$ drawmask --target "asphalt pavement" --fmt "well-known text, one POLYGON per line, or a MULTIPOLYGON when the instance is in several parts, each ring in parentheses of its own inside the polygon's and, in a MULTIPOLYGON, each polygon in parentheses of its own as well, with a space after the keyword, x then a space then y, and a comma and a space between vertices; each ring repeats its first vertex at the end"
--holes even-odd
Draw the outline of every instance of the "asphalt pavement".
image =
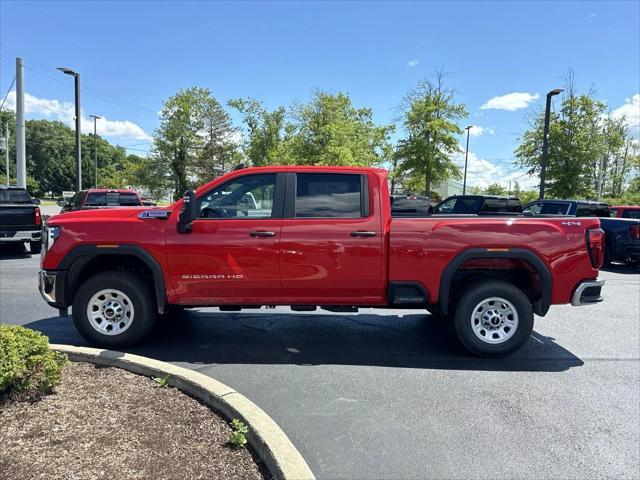
MULTIPOLYGON (((283 308, 226 313, 213 309, 192 310, 157 329, 145 343, 128 351, 178 364, 212 376, 249 397, 276 420, 305 458, 319 479, 492 478, 640 478, 640 270, 617 266, 600 274, 606 281, 604 303, 589 307, 555 306, 545 318, 536 318, 535 331, 523 349, 505 360, 485 360, 471 357, 451 338, 448 326, 417 310, 361 310, 358 314, 299 313, 283 308)), ((62 318, 40 298, 37 288, 38 259, 19 249, 0 248, 0 322, 24 325, 46 333, 54 343, 87 345, 74 329, 70 318, 62 318)))

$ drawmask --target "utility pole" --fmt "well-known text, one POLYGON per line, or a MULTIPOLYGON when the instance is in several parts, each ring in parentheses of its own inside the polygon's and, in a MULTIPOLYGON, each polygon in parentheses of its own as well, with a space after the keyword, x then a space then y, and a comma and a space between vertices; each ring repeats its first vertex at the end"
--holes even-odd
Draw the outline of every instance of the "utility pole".
POLYGON ((58 67, 57 69, 63 73, 74 77, 75 95, 75 128, 76 146, 75 150, 76 156, 76 191, 80 191, 82 188, 82 176, 81 153, 81 119, 80 96, 80 74, 66 67, 58 67))
POLYGON ((9 124, 7 120, 5 123, 5 150, 6 172, 6 185, 9 186, 10 184, 10 175, 9 148, 9 124))
POLYGON ((473 126, 474 125, 470 125, 466 127, 465 128, 465 129, 467 133, 467 137, 465 155, 464 180, 463 178, 463 195, 466 194, 466 190, 467 168, 468 160, 469 140, 469 136, 470 130, 473 126))
MULTIPOLYGON (((606 148, 599 160, 599 165, 597 178, 596 193, 596 201, 600 201, 601 197, 604 177, 604 171, 605 157, 607 153, 606 148)), ((605 140, 607 143, 606 134, 606 129, 603 127, 602 132, 603 137, 605 140)))
POLYGON ((22 58, 16 58, 16 160, 17 164, 16 175, 16 182, 18 187, 26 188, 26 152, 25 129, 25 120, 24 116, 25 112, 24 103, 24 63, 22 58))
POLYGON ((557 95, 563 91, 563 89, 554 89, 547 93, 546 98, 545 118, 544 123, 542 152, 540 178, 540 185, 539 198, 544 199, 545 184, 546 178, 546 171, 548 156, 548 146, 549 130, 550 118, 551 100, 553 96, 557 95))
POLYGON ((97 119, 101 119, 102 117, 94 115, 90 115, 94 120, 94 150, 95 172, 95 188, 98 188, 98 166, 97 145, 97 124, 96 126, 97 119))

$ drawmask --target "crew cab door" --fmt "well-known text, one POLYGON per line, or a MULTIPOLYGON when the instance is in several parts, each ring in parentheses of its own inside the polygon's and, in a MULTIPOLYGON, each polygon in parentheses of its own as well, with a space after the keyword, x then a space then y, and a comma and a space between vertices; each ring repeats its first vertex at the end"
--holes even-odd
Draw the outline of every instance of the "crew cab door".
POLYGON ((285 174, 267 173, 237 176, 201 195, 197 200, 198 218, 192 222, 191 233, 179 233, 175 227, 168 229, 166 244, 167 259, 173 285, 182 304, 198 305, 251 304, 267 303, 281 296, 279 269, 279 254, 285 174))
POLYGON ((338 305, 343 304, 384 304, 386 293, 386 280, 383 266, 384 238, 379 199, 376 192, 375 202, 370 193, 370 183, 377 181, 375 176, 364 173, 332 173, 308 172, 289 173, 287 179, 286 196, 281 235, 281 278, 284 297, 292 304, 338 305))

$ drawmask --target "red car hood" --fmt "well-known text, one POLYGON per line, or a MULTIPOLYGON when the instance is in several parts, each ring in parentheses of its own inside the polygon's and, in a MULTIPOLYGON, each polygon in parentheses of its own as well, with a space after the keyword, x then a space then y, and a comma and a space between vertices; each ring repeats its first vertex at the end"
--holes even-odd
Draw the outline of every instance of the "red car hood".
POLYGON ((78 210, 64 213, 53 216, 48 219, 48 223, 64 223, 65 221, 84 220, 84 221, 93 219, 97 220, 116 219, 127 218, 141 213, 145 211, 171 211, 171 207, 155 207, 138 206, 134 207, 113 207, 78 210))

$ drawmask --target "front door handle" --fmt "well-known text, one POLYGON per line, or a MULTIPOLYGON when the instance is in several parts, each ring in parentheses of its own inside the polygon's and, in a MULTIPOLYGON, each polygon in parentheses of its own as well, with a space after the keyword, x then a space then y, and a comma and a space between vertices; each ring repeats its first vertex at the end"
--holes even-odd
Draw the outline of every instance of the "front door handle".
POLYGON ((370 231, 354 231, 356 232, 351 232, 351 236, 354 237, 371 237, 376 236, 376 232, 370 231))
POLYGON ((275 232, 265 231, 254 231, 249 234, 252 237, 273 237, 276 235, 275 232))

